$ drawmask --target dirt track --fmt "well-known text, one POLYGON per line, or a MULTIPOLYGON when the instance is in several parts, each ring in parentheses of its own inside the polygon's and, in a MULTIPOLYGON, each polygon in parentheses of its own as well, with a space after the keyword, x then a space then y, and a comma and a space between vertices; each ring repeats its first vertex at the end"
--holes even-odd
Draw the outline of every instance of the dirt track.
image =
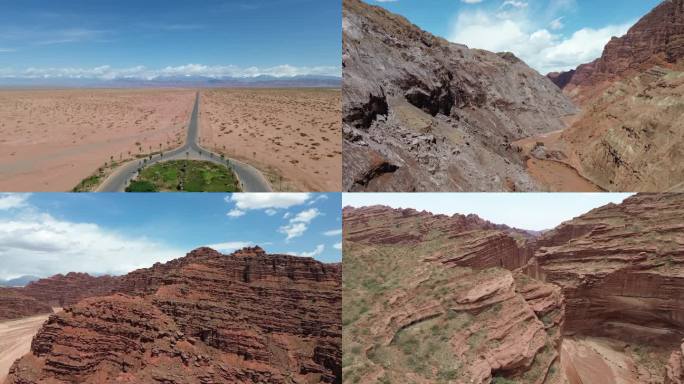
POLYGON ((3 322, 0 323, 0 383, 4 382, 11 366, 16 360, 29 352, 32 339, 42 325, 48 319, 49 314, 3 322))

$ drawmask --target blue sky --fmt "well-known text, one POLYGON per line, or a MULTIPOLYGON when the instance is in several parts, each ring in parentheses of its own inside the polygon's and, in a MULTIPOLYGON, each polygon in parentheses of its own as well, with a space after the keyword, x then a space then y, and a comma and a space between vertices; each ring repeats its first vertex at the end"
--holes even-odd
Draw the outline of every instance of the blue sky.
POLYGON ((563 222, 578 216, 598 207, 611 203, 619 203, 632 194, 616 193, 421 193, 403 194, 399 193, 355 194, 345 193, 343 197, 343 205, 357 207, 373 205, 385 205, 395 208, 411 208, 419 210, 424 210, 437 214, 475 214, 494 223, 507 225, 517 228, 531 230, 544 230, 551 229, 563 222))
POLYGON ((380 5, 408 18, 411 22, 432 33, 446 38, 451 41, 465 44, 472 48, 480 48, 495 51, 511 51, 543 74, 556 70, 566 70, 599 57, 603 48, 612 36, 622 36, 627 29, 658 4, 661 0, 451 0, 366 0, 372 4, 380 5))
POLYGON ((161 74, 220 74, 233 76, 316 74, 339 75, 341 64, 341 0, 119 0, 115 1, 71 0, 0 0, 0 75, 9 76, 86 76, 97 77, 132 76, 149 77, 161 74))
POLYGON ((96 194, 41 193, 37 194, 0 194, 0 280, 27 274, 43 276, 72 271, 117 274, 180 257, 199 246, 210 246, 225 253, 250 245, 260 245, 269 253, 285 253, 312 257, 325 262, 339 262, 341 258, 341 198, 339 193, 323 194, 290 193, 286 194, 145 194, 100 193, 96 194))

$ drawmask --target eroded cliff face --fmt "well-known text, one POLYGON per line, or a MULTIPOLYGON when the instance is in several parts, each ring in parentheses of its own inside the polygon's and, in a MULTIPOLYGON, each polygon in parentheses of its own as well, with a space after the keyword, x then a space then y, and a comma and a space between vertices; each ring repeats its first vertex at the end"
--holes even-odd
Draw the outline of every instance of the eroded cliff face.
POLYGON ((503 226, 497 226, 475 216, 455 215, 451 217, 410 210, 395 210, 385 207, 345 208, 344 209, 343 345, 343 370, 346 383, 425 383, 442 382, 465 383, 490 383, 493 378, 507 378, 529 383, 561 383, 559 352, 564 306, 560 288, 502 268, 485 268, 489 263, 499 266, 500 259, 517 261, 519 249, 510 243, 496 249, 502 239, 523 235, 503 226), (485 255, 488 250, 497 255, 492 263, 485 255), (486 262, 476 262, 479 254, 486 262), (477 264, 479 268, 471 268, 470 263, 477 264), (503 255, 502 248, 511 253, 503 255))
POLYGON ((605 190, 655 192, 684 190, 684 100, 684 64, 676 70, 654 67, 635 77, 616 81, 591 100, 578 120, 562 134, 562 139, 577 156, 581 173, 605 190))
POLYGON ((107 295, 119 290, 120 278, 112 276, 92 276, 86 273, 81 273, 71 272, 65 275, 60 274, 47 278, 38 280, 30 283, 25 287, 20 289, 23 294, 34 298, 37 300, 55 307, 61 307, 74 304, 84 298, 90 297, 107 295))
POLYGON ((684 56, 684 0, 665 0, 648 14, 641 18, 623 37, 615 37, 605 46, 602 56, 592 63, 580 65, 576 70, 564 73, 554 73, 549 76, 554 82, 575 98, 585 101, 602 88, 616 80, 627 78, 640 74, 655 66, 669 67, 677 64, 684 56))
POLYGON ((684 254, 684 195, 678 194, 653 195, 645 194, 629 198, 619 205, 610 205, 597 209, 563 224, 540 240, 541 247, 537 250, 529 268, 530 275, 561 286, 566 297, 567 307, 565 333, 573 334, 595 335, 659 346, 674 347, 679 345, 684 335, 684 254))
POLYGON ((32 282, 25 287, 9 288, 0 288, 0 320, 13 319, 47 313, 52 313, 52 308, 72 305, 85 298, 99 296, 108 295, 121 289, 121 281, 120 277, 106 276, 95 277, 85 273, 69 273, 65 275, 60 274, 32 282))
POLYGON ((344 208, 345 265, 343 319, 345 326, 343 346, 345 352, 344 371, 352 382, 434 382, 453 375, 453 382, 486 382, 498 376, 526 383, 567 381, 572 384, 594 382, 647 383, 681 383, 683 375, 681 345, 684 338, 684 222, 684 194, 639 194, 619 203, 598 208, 542 234, 533 234, 490 223, 473 216, 447 216, 384 207, 344 208), (543 341, 548 347, 539 349, 534 346, 543 341), (508 342, 524 346, 524 353, 508 342), (527 339, 528 331, 536 336, 527 339))
POLYGON ((44 302, 39 301, 32 297, 23 294, 21 288, 0 288, 0 321, 9 320, 32 316, 41 314, 52 313, 52 307, 44 302))
POLYGON ((684 191, 684 97, 684 0, 666 0, 632 27, 625 36, 611 40, 606 46, 602 56, 593 63, 582 65, 572 72, 560 74, 549 74, 550 78, 584 108, 576 122, 562 134, 558 149, 564 152, 564 162, 575 168, 585 177, 605 190, 651 192, 684 191))
POLYGON ((8 383, 73 383, 106 382, 220 383, 229 382, 258 383, 341 383, 341 266, 323 264, 312 259, 281 255, 267 255, 261 248, 250 248, 227 256, 207 248, 201 248, 180 259, 133 272, 121 278, 121 293, 83 300, 51 318, 34 339, 30 354, 15 363, 10 372, 8 383))
POLYGON ((575 107, 550 80, 531 69, 511 53, 493 53, 450 43, 421 30, 403 18, 357 0, 343 0, 343 71, 344 189, 351 191, 452 191, 487 190, 491 191, 532 190, 541 188, 525 172, 523 159, 509 144, 517 139, 564 128, 561 117, 574 113, 575 107))

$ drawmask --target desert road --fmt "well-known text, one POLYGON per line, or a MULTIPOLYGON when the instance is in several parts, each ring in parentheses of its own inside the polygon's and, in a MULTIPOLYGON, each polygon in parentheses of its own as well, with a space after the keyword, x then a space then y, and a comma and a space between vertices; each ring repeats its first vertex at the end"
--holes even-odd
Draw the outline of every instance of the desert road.
POLYGON ((201 147, 198 143, 198 127, 199 93, 198 91, 188 127, 187 137, 184 145, 173 150, 155 155, 150 158, 134 160, 120 166, 103 182, 97 190, 99 192, 123 192, 128 185, 137 175, 139 169, 159 162, 171 160, 204 160, 228 166, 232 168, 240 182, 244 192, 270 192, 272 189, 263 174, 251 165, 229 158, 221 159, 220 155, 209 151, 201 147))
POLYGON ((0 322, 0 383, 4 382, 12 364, 18 359, 29 352, 32 340, 34 336, 45 321, 49 318, 50 314, 46 314, 22 319, 0 322))

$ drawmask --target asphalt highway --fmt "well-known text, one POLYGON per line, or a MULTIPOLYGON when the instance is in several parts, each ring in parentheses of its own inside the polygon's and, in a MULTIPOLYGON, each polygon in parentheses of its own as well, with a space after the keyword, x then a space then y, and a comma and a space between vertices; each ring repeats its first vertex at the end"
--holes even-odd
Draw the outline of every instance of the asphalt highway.
POLYGON ((204 160, 230 167, 239 179, 243 192, 271 192, 272 190, 267 180, 260 171, 248 164, 229 158, 221 159, 220 155, 202 148, 198 143, 198 117, 200 98, 198 91, 188 128, 185 144, 173 150, 142 159, 133 160, 122 165, 105 179, 96 191, 101 192, 123 192, 129 184, 138 174, 139 170, 159 162, 174 160, 204 160))

